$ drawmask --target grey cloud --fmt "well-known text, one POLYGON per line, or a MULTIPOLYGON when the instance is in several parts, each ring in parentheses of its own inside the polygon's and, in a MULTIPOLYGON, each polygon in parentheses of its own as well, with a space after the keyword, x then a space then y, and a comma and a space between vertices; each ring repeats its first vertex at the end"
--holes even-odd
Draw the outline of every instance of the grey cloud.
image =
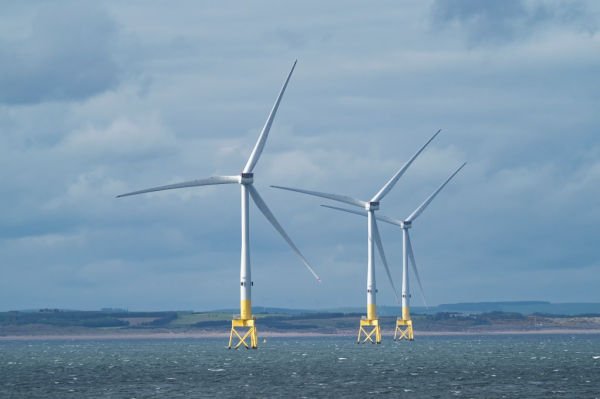
POLYGON ((511 41, 516 33, 517 25, 527 18, 527 11, 522 0, 489 1, 473 0, 466 0, 444 1, 436 0, 433 6, 433 18, 435 24, 457 22, 468 30, 469 42, 474 43, 485 41, 511 41))
POLYGON ((113 55, 114 46, 118 36, 117 25, 106 11, 89 2, 74 2, 58 3, 48 4, 39 11, 31 23, 31 32, 28 37, 21 39, 12 38, 0 43, 0 102, 7 104, 34 104, 46 101, 84 100, 104 91, 116 88, 120 80, 122 69, 113 55))
POLYGON ((453 24, 460 26, 465 32, 467 44, 472 47, 491 44, 503 44, 529 36, 538 29, 552 25, 565 25, 570 26, 579 32, 594 34, 598 28, 598 20, 583 1, 561 2, 529 2, 522 0, 505 0, 501 1, 487 0, 456 0, 452 1, 434 0, 431 11, 433 29, 443 28, 453 24))
POLYGON ((286 43, 289 47, 294 49, 302 47, 305 43, 305 39, 303 35, 299 33, 289 29, 278 26, 276 30, 277 36, 286 43))

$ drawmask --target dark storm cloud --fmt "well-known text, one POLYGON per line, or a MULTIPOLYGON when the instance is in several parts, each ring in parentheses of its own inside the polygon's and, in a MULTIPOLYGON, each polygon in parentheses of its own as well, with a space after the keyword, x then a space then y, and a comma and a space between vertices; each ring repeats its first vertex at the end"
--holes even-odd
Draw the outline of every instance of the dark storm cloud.
POLYGON ((54 2, 46 4, 31 21, 31 32, 27 37, 0 41, 0 103, 9 104, 34 104, 46 101, 84 100, 104 91, 116 88, 122 71, 112 52, 118 35, 117 26, 107 12, 91 2, 54 2))
POLYGON ((454 23, 464 29, 468 45, 473 47, 482 45, 507 43, 530 35, 537 30, 553 24, 570 26, 579 32, 594 34, 598 28, 598 19, 588 9, 585 3, 580 1, 564 2, 527 2, 523 0, 505 0, 501 1, 489 0, 435 0, 432 6, 432 22, 434 29, 443 28, 454 23))

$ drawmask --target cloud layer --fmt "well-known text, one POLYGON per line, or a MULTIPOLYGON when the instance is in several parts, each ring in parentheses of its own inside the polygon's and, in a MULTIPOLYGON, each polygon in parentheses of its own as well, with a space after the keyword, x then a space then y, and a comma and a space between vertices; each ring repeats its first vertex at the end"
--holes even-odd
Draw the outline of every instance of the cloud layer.
MULTIPOLYGON (((448 2, 382 2, 376 6, 344 2, 275 4, 271 2, 199 4, 189 1, 170 8, 159 2, 103 2, 102 6, 72 2, 13 4, 0 17, 0 181, 2 188, 0 218, 0 302, 3 310, 48 307, 91 309, 113 306, 134 309, 207 309, 239 306, 240 188, 232 185, 180 190, 116 199, 120 193, 219 174, 234 175, 242 171, 293 60, 299 60, 276 118, 267 146, 255 170, 255 187, 324 282, 319 285, 256 208, 251 205, 251 233, 254 300, 257 305, 307 307, 364 306, 366 291, 366 220, 320 207, 328 201, 269 188, 273 184, 344 194, 366 200, 372 197, 422 144, 441 127, 442 132, 382 202, 381 213, 404 219, 465 160, 468 164, 415 223, 411 236, 429 304, 497 300, 599 301, 596 292, 600 279, 597 245, 600 210, 596 196, 600 181, 599 100, 598 7, 595 2, 505 2, 460 1, 448 2)), ((400 230, 379 224, 397 288, 400 284, 400 230)), ((392 305, 396 302, 377 258, 378 303, 392 305)), ((414 305, 422 304, 415 291, 414 305)))

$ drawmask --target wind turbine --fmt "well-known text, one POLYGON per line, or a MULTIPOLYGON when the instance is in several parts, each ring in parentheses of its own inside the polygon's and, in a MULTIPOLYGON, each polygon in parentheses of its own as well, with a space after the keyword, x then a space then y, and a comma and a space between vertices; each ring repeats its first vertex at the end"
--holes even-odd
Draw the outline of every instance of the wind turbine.
POLYGON ((236 349, 242 344, 248 349, 245 339, 250 336, 252 348, 257 348, 258 340, 253 316, 251 310, 251 288, 253 284, 251 276, 249 237, 249 194, 258 208, 300 258, 313 275, 320 281, 320 279, 280 225, 259 194, 257 190, 253 185, 254 179, 253 171, 264 149, 274 118, 287 85, 296 65, 296 60, 290 71, 270 113, 252 153, 242 173, 238 176, 213 176, 206 178, 137 191, 117 196, 117 198, 134 195, 158 191, 200 186, 224 184, 241 184, 241 261, 240 282, 241 310, 239 315, 232 320, 232 326, 229 344, 230 349, 234 333, 239 340, 236 349), (243 337, 238 334, 236 327, 249 328, 243 337))
MULTIPOLYGON (((398 332, 400 332, 400 339, 404 338, 412 341, 414 338, 413 334, 412 321, 410 317, 410 300, 408 266, 408 259, 409 257, 416 277, 426 308, 427 304, 417 269, 408 230, 412 227, 412 222, 420 215, 436 196, 444 187, 466 164, 465 163, 457 170, 435 191, 409 216, 403 222, 384 215, 376 215, 376 218, 384 222, 396 225, 401 227, 403 234, 402 238, 403 256, 402 305, 402 318, 398 318, 396 325, 394 340, 396 340, 398 332)), ((321 206, 364 216, 368 216, 366 212, 330 206, 326 205, 321 206)))
POLYGON ((358 337, 358 343, 360 343, 361 336, 364 332, 365 338, 363 343, 368 340, 378 344, 381 342, 381 329, 379 324, 379 320, 376 315, 376 295, 377 291, 374 264, 374 251, 373 244, 376 243, 389 280, 391 284, 398 303, 399 302, 394 285, 385 256, 378 229, 375 215, 375 211, 379 209, 380 202, 392 189, 400 178, 416 158, 435 137, 439 134, 441 130, 437 131, 409 160, 369 202, 342 195, 311 191, 279 186, 270 186, 275 188, 297 192, 316 196, 334 200, 356 206, 365 209, 368 220, 368 258, 367 291, 367 316, 361 319, 358 337), (371 331, 368 334, 364 327, 371 327, 371 331), (375 341, 371 338, 375 332, 375 341))

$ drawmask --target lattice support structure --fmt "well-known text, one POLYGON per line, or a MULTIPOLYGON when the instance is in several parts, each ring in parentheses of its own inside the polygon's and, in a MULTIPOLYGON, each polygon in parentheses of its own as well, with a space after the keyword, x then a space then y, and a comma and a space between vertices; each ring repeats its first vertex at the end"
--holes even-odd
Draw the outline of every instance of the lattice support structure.
POLYGON ((360 344, 363 333, 365 337, 362 343, 369 341, 374 344, 381 344, 381 328, 379 324, 379 318, 370 319, 364 318, 360 320, 360 327, 359 331, 357 344, 360 344))
POLYGON ((405 339, 409 341, 413 341, 414 340, 412 323, 412 319, 405 320, 399 317, 397 320, 395 333, 394 340, 398 339, 399 340, 405 339))
POLYGON ((231 349, 234 336, 240 341, 237 344, 234 349, 238 349, 242 345, 244 345, 246 349, 258 349, 258 342, 257 331, 255 327, 255 319, 253 316, 251 319, 235 318, 232 321, 232 327, 230 335, 229 349, 231 349), (250 346, 246 342, 246 338, 250 338, 250 346), (243 334, 242 336, 240 332, 243 334), (242 330, 244 331, 237 331, 242 330))

